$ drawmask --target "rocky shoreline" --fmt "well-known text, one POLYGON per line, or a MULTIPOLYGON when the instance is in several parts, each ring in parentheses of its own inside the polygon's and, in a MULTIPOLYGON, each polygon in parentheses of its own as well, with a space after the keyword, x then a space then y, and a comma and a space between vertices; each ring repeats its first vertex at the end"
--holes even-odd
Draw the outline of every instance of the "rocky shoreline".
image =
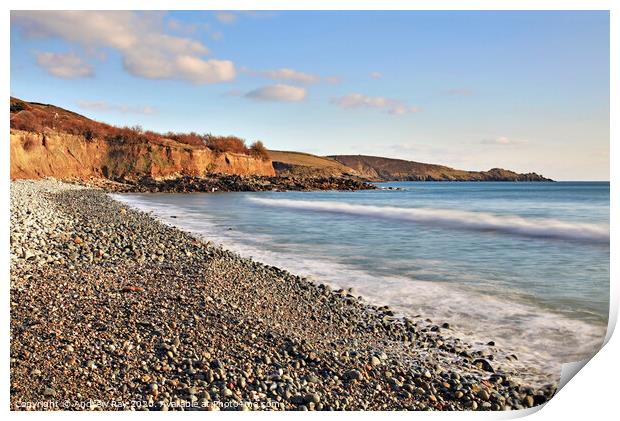
POLYGON ((111 192, 126 193, 164 192, 171 193, 206 192, 241 192, 276 191, 300 191, 333 190, 348 191, 376 189, 375 185, 355 177, 338 177, 332 176, 312 177, 290 176, 247 176, 220 174, 212 174, 201 177, 193 176, 182 176, 173 178, 159 179, 148 177, 136 179, 120 179, 115 181, 106 179, 94 179, 88 180, 76 179, 71 181, 77 184, 99 187, 111 192))
POLYGON ((523 409, 547 402, 556 389, 551 385, 537 389, 520 384, 504 371, 493 343, 479 351, 452 334, 451 326, 426 319, 399 317, 386 307, 372 306, 349 290, 333 290, 277 268, 252 261, 198 239, 111 199, 102 189, 44 180, 11 182, 11 397, 11 409, 164 410, 479 410, 523 409))

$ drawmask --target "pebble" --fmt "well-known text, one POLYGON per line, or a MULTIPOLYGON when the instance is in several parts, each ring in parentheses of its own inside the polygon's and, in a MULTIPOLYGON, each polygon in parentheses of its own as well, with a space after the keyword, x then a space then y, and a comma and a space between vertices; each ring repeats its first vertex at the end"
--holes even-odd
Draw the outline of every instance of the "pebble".
POLYGON ((313 403, 315 404, 320 402, 320 395, 317 393, 310 393, 305 395, 303 400, 304 400, 305 403, 313 403))
POLYGON ((43 395, 46 397, 55 397, 57 394, 56 390, 52 388, 46 387, 43 392, 43 395))
POLYGON ((353 369, 354 370, 350 370, 344 373, 343 378, 346 380, 360 380, 362 377, 362 375, 360 371, 353 369))
POLYGON ((474 360, 473 363, 481 368, 486 371, 494 373, 495 371, 493 367, 489 361, 485 359, 480 358, 474 360))
POLYGON ((487 401, 490 399, 490 395, 489 394, 486 390, 482 389, 478 392, 477 396, 481 399, 485 401, 487 401))

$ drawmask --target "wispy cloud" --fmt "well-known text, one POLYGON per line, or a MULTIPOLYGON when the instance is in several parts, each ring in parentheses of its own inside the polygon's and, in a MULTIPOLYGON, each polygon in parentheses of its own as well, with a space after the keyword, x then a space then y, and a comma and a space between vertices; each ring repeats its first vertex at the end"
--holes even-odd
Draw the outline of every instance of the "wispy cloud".
POLYGON ((225 24, 231 24, 236 22, 242 17, 257 19, 271 18, 277 15, 276 13, 268 11, 219 11, 215 13, 215 17, 220 23, 225 24))
POLYGON ((220 22, 224 24, 231 24, 237 21, 238 17, 238 15, 232 12, 229 12, 223 11, 221 12, 217 12, 215 15, 216 19, 220 22))
POLYGON ((171 35, 165 32, 164 14, 157 12, 105 11, 14 11, 11 15, 12 22, 21 28, 26 36, 54 38, 60 38, 83 47, 88 50, 100 48, 111 48, 120 52, 124 68, 133 76, 155 79, 175 79, 184 80, 197 84, 205 84, 232 81, 236 75, 235 67, 232 61, 203 58, 210 50, 200 41, 184 36, 171 35))
POLYGON ((223 38, 223 33, 220 31, 213 28, 207 23, 201 22, 187 23, 174 18, 169 18, 167 21, 167 25, 170 30, 182 34, 189 35, 193 35, 199 32, 205 32, 211 39, 215 40, 219 40, 223 38))
POLYGON ((368 96, 358 93, 354 93, 334 98, 330 101, 333 104, 345 109, 364 108, 373 108, 383 110, 389 114, 400 115, 411 113, 416 113, 421 111, 421 109, 417 107, 407 105, 404 101, 378 96, 368 96))
POLYGON ((240 71, 254 77, 262 77, 274 80, 299 84, 314 84, 319 83, 338 84, 343 80, 337 76, 322 76, 314 73, 310 73, 288 68, 282 68, 271 70, 254 70, 243 66, 240 71))
POLYGON ((219 31, 211 31, 209 34, 210 38, 217 41, 217 40, 221 40, 224 36, 223 32, 219 31))
POLYGON ((326 83, 336 85, 334 84, 339 84, 343 81, 342 77, 338 76, 326 76, 328 77, 324 77, 323 79, 326 83))
POLYGON ((383 78, 383 74, 379 72, 375 71, 370 73, 370 77, 373 79, 378 80, 383 78))
POLYGON ((273 17, 277 16, 277 13, 272 11, 256 10, 252 11, 244 11, 243 13, 250 18, 259 19, 273 18, 273 17))
POLYGON ((256 100, 268 101, 291 102, 296 102, 303 101, 306 97, 307 94, 305 89, 301 87, 281 84, 276 84, 278 85, 265 86, 249 92, 245 96, 245 97, 256 100))
POLYGON ((132 113, 149 115, 158 113, 155 107, 149 106, 132 106, 111 104, 107 102, 103 101, 92 101, 85 100, 81 101, 78 101, 78 106, 83 109, 104 112, 108 112, 110 111, 124 113, 132 113))
POLYGON ((457 96, 469 96, 473 95, 473 91, 469 89, 465 88, 450 88, 445 91, 446 95, 457 96))
POLYGON ((517 145, 522 145, 528 143, 528 141, 523 139, 515 139, 509 138, 505 136, 500 136, 500 137, 488 139, 483 139, 480 143, 488 145, 498 145, 502 146, 517 145))
POLYGON ((321 75, 307 73, 288 68, 282 68, 274 70, 263 70, 259 71, 246 68, 242 68, 242 71, 249 75, 268 78, 273 80, 284 81, 303 84, 311 84, 321 82, 321 75))
POLYGON ((194 34, 201 30, 207 30, 211 27, 206 23, 200 23, 196 22, 192 23, 183 22, 179 20, 174 18, 167 19, 167 25, 170 30, 180 33, 188 35, 194 34))
POLYGON ((87 63, 82 60, 79 56, 74 53, 61 53, 41 52, 36 54, 37 63, 42 67, 50 74, 54 76, 67 79, 71 79, 89 77, 94 74, 93 68, 87 63))

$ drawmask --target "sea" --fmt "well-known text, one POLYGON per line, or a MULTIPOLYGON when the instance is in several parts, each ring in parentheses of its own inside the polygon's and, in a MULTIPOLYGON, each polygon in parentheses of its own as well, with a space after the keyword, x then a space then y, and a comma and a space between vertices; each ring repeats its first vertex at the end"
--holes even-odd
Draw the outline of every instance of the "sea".
POLYGON ((594 354, 601 346, 606 333, 609 310, 610 252, 609 241, 609 182, 543 182, 517 183, 507 182, 377 182, 378 190, 357 191, 201 193, 181 194, 115 194, 115 198, 173 225, 239 254, 337 288, 350 288, 369 303, 389 306, 403 316, 429 318, 440 323, 449 322, 452 334, 480 347, 491 341, 507 355, 515 354, 519 360, 503 362, 523 380, 535 384, 557 382, 563 363, 583 360, 594 354))

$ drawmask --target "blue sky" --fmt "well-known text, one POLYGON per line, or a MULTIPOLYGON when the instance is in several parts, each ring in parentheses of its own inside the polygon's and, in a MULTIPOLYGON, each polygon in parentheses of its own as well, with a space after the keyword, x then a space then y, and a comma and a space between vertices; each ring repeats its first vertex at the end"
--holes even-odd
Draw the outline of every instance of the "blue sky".
POLYGON ((371 154, 443 164, 465 169, 484 170, 494 167, 537 172, 561 180, 609 180, 609 16, 607 12, 476 12, 351 12, 197 12, 11 12, 11 94, 23 99, 56 104, 101 121, 119 125, 138 125, 158 131, 191 131, 238 135, 250 141, 262 139, 269 148, 325 154, 371 154))

